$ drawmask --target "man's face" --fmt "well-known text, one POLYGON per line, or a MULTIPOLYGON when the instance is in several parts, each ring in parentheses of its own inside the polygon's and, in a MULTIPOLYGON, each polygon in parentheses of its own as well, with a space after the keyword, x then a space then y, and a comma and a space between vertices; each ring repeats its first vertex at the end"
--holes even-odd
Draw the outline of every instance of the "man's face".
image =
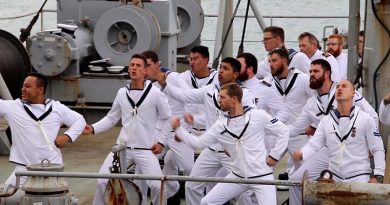
POLYGON ((221 85, 228 83, 235 83, 235 82, 237 78, 239 73, 238 72, 234 72, 233 68, 230 63, 225 62, 221 62, 218 77, 219 81, 221 85))
POLYGON ((144 79, 146 74, 145 64, 143 60, 144 59, 138 58, 132 58, 130 62, 128 68, 129 66, 128 70, 130 77, 133 80, 137 80, 144 79))
POLYGON ((310 74, 310 85, 309 85, 311 89, 315 89, 316 90, 322 87, 323 84, 325 80, 325 73, 321 66, 322 65, 311 65, 310 68, 309 72, 310 74))
POLYGON ((339 56, 341 54, 342 50, 342 46, 339 42, 337 38, 329 38, 327 41, 326 46, 327 44, 327 52, 331 54, 335 57, 339 56))
POLYGON ((352 83, 347 80, 340 80, 336 86, 336 100, 339 101, 345 101, 352 100, 354 96, 355 93, 354 90, 352 83))
POLYGON ((364 36, 360 36, 359 34, 358 41, 358 53, 359 57, 363 57, 363 50, 364 40, 364 36))
POLYGON ((232 106, 232 97, 231 97, 227 94, 227 90, 226 89, 222 89, 219 93, 219 103, 222 111, 227 112, 225 111, 230 111, 232 106))
POLYGON ((159 71, 160 67, 160 62, 154 62, 149 58, 145 60, 147 61, 147 63, 146 67, 145 71, 146 69, 146 77, 150 80, 155 80, 156 73, 159 71))
POLYGON ((237 79, 241 81, 245 81, 249 79, 247 68, 247 66, 245 62, 245 58, 237 58, 237 59, 240 63, 241 64, 241 68, 240 73, 237 79))
POLYGON ((303 38, 299 40, 299 45, 300 51, 304 53, 308 56, 312 54, 310 53, 314 53, 317 49, 315 44, 310 43, 309 39, 310 38, 306 36, 306 37, 303 38))
POLYGON ((265 49, 268 53, 269 52, 278 47, 278 37, 274 36, 273 36, 271 32, 265 32, 263 35, 263 42, 262 40, 265 49))
POLYGON ((286 61, 286 60, 282 58, 277 54, 275 53, 270 56, 269 55, 269 60, 271 71, 272 76, 278 76, 282 74, 284 69, 284 61, 286 61))
POLYGON ((196 52, 194 53, 191 52, 189 58, 189 62, 191 69, 192 72, 196 74, 200 72, 205 69, 208 69, 208 63, 209 59, 204 57, 199 53, 196 52))
POLYGON ((42 87, 38 87, 37 84, 37 78, 33 76, 29 76, 25 78, 22 89, 21 88, 22 93, 22 95, 21 97, 23 101, 30 102, 35 102, 36 99, 40 97, 43 93, 44 88, 42 87))

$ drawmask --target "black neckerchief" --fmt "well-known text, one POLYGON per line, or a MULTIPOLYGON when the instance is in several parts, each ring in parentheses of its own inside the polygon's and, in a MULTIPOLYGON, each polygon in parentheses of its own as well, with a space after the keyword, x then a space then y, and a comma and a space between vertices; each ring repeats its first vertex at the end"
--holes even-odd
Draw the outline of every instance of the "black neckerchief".
POLYGON ((333 108, 333 103, 335 99, 335 90, 333 82, 332 83, 331 88, 329 93, 325 93, 317 96, 317 106, 320 112, 317 114, 315 115, 317 116, 324 115, 328 115, 333 108), (320 97, 324 95, 328 95, 328 103, 326 108, 324 111, 324 106, 323 108, 320 97))
POLYGON ((353 106, 350 111, 349 119, 352 120, 352 125, 350 121, 349 125, 349 129, 348 133, 341 138, 341 136, 339 136, 343 133, 339 133, 339 129, 336 129, 336 127, 337 126, 339 126, 339 119, 342 117, 337 109, 333 110, 330 114, 335 124, 333 124, 333 128, 336 132, 336 135, 340 141, 341 142, 345 141, 351 133, 353 129, 355 129, 354 125, 355 125, 358 115, 360 110, 357 109, 355 110, 355 106, 353 106), (336 124, 336 126, 334 125, 336 124), (357 113, 356 111, 357 110, 357 113))
MULTIPOLYGON (((190 72, 191 76, 191 81, 193 88, 198 89, 199 87, 197 82, 196 77, 193 73, 194 72, 190 72)), ((206 85, 208 85, 212 83, 214 79, 214 78, 217 74, 217 72, 215 72, 215 73, 209 80, 206 85)), ((212 69, 210 70, 210 74, 216 70, 212 69)), ((207 76, 208 77, 211 75, 207 76)))
MULTIPOLYGON (((40 116, 41 117, 36 117, 33 113, 27 106, 27 105, 31 105, 30 104, 26 102, 22 102, 24 108, 27 113, 33 120, 37 121, 41 121, 49 115, 52 111, 52 106, 51 104, 47 111, 40 116)), ((50 101, 52 100, 45 100, 45 107, 50 101)))
MULTIPOLYGON (((242 139, 241 138, 246 131, 250 121, 250 115, 249 118, 242 131, 239 136, 238 136, 232 132, 224 125, 223 124, 224 128, 224 130, 219 134, 223 134, 227 132, 229 134, 234 138, 238 139, 242 139)), ((226 122, 226 126, 227 125, 230 119, 242 116, 248 113, 251 109, 250 107, 248 108, 244 108, 243 106, 244 110, 243 114, 238 116, 232 117, 228 117, 226 122)))
MULTIPOLYGON (((290 91, 295 83, 296 80, 299 73, 294 73, 292 78, 289 83, 285 91, 283 91, 283 87, 280 85, 280 81, 276 78, 273 75, 274 81, 274 83, 279 93, 283 96, 287 96, 287 95, 290 91)), ((290 69, 295 69, 293 68, 292 68, 290 69)))
MULTIPOLYGON (((128 100, 130 103, 132 108, 135 109, 133 108, 138 108, 142 103, 150 91, 152 87, 152 83, 149 83, 147 87, 143 93, 141 97, 138 101, 139 102, 135 103, 134 102, 128 94, 126 91, 126 95, 128 99, 128 100)), ((128 87, 128 89, 130 93, 130 89, 128 87)), ((136 112, 135 114, 137 114, 136 112)))

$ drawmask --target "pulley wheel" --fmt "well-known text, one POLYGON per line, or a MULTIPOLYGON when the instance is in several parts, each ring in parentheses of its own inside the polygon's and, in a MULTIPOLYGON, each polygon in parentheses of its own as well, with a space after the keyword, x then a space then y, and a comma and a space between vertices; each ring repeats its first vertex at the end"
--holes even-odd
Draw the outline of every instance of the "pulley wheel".
POLYGON ((21 90, 24 80, 24 79, 31 70, 31 65, 28 53, 27 52, 23 45, 15 36, 8 32, 0 29, 0 71, 11 94, 14 99, 21 97, 21 90))
POLYGON ((106 12, 100 17, 95 26, 94 33, 94 42, 97 51, 102 58, 111 58, 111 64, 116 65, 128 65, 130 57, 134 54, 143 52, 147 50, 157 50, 159 46, 161 35, 159 26, 155 17, 151 12, 145 9, 131 5, 127 5, 111 9, 106 12))
POLYGON ((200 35, 202 31, 204 23, 204 15, 203 10, 200 4, 197 0, 175 0, 177 7, 177 13, 179 20, 181 33, 179 35, 177 44, 178 48, 182 48, 187 46, 193 43, 200 35))

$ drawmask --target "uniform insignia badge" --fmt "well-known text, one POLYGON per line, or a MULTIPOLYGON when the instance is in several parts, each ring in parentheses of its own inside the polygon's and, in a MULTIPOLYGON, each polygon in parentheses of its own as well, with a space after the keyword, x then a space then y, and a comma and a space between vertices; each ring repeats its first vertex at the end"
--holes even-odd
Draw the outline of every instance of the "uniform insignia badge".
POLYGON ((354 126, 351 131, 352 132, 351 136, 354 137, 356 136, 356 128, 354 126))

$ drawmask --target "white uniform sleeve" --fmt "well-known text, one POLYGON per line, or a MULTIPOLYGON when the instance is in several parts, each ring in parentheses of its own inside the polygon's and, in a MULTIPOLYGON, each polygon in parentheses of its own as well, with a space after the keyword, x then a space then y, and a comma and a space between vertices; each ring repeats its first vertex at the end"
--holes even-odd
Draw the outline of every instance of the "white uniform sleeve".
POLYGON ((205 86, 199 89, 185 89, 174 86, 168 83, 165 86, 162 91, 166 94, 178 101, 185 103, 190 103, 203 104, 204 102, 204 98, 206 91, 207 93, 208 86, 205 86))
POLYGON ((12 102, 9 100, 4 100, 0 99, 0 117, 2 117, 7 114, 7 111, 11 111, 13 109, 10 109, 9 105, 8 107, 9 102, 12 102))
POLYGON ((378 127, 379 125, 379 121, 377 112, 374 109, 361 94, 357 91, 355 92, 354 101, 355 105, 359 107, 362 110, 370 115, 375 121, 378 127))
POLYGON ((177 136, 182 139, 184 143, 185 143, 194 149, 202 149, 208 146, 209 145, 217 143, 218 141, 217 139, 219 138, 221 134, 216 130, 217 125, 215 123, 213 126, 208 129, 205 133, 200 136, 196 136, 191 134, 187 131, 181 126, 175 130, 177 136))
POLYGON ((243 90, 243 94, 242 105, 245 106, 253 108, 257 107, 256 106, 254 100, 254 98, 252 92, 248 89, 244 88, 243 90))
POLYGON ((168 137, 170 137, 171 128, 170 123, 170 119, 172 115, 171 112, 169 104, 168 99, 163 93, 159 92, 158 94, 161 95, 156 99, 158 99, 157 106, 157 110, 159 118, 158 121, 161 127, 161 133, 158 133, 157 137, 157 141, 165 145, 168 137))
POLYGON ((325 133, 330 131, 325 130, 324 125, 325 122, 326 124, 326 120, 330 120, 326 117, 324 117, 320 122, 314 134, 309 140, 303 147, 301 150, 302 154, 302 157, 303 161, 304 161, 314 154, 317 151, 324 146, 325 146, 326 142, 326 138, 325 133))
POLYGON ((310 101, 308 101, 303 108, 301 113, 300 114, 296 119, 293 124, 289 125, 289 129, 290 137, 295 137, 305 132, 305 129, 310 126, 313 122, 311 121, 310 114, 311 113, 308 113, 313 111, 309 109, 309 105, 310 101))
POLYGON ((82 115, 70 109, 64 105, 58 102, 58 103, 55 109, 59 109, 60 113, 61 113, 62 121, 65 125, 69 127, 70 128, 63 133, 67 135, 71 138, 72 142, 74 142, 84 129, 86 125, 86 122, 82 115))
POLYGON ((266 85, 263 86, 267 88, 262 89, 264 92, 261 93, 261 96, 259 96, 257 107, 258 109, 262 109, 266 111, 271 115, 275 115, 281 107, 283 104, 283 102, 281 98, 277 96, 277 93, 270 87, 266 87, 266 85))
POLYGON ((286 149, 288 144, 289 133, 288 129, 282 122, 275 118, 273 118, 269 115, 264 112, 265 113, 267 117, 265 126, 266 132, 267 133, 273 133, 273 135, 271 135, 276 137, 276 143, 274 148, 270 151, 269 155, 273 158, 277 160, 279 160, 282 156, 286 149))
POLYGON ((383 101, 382 101, 380 105, 379 112, 380 121, 385 124, 388 125, 390 125, 390 105, 386 105, 386 107, 383 101))
POLYGON ((331 72, 332 70, 331 76, 331 80, 335 82, 339 82, 341 79, 341 77, 339 65, 337 61, 334 56, 330 56, 325 59, 329 62, 329 63, 331 66, 331 72))
POLYGON ((366 128, 366 137, 369 149, 374 158, 374 164, 375 166, 374 171, 374 175, 380 175, 384 176, 385 166, 385 155, 383 143, 381 136, 373 119, 371 117, 368 121, 367 119, 366 128))
POLYGON ((309 58, 304 53, 298 52, 299 53, 295 54, 289 65, 289 68, 291 68, 293 67, 303 72, 304 73, 308 74, 309 72, 311 62, 309 58))
POLYGON ((112 107, 105 117, 104 117, 100 120, 92 125, 92 126, 94 130, 94 134, 97 134, 105 131, 115 126, 121 118, 121 109, 119 99, 121 97, 120 94, 120 90, 119 90, 114 100, 112 107))

